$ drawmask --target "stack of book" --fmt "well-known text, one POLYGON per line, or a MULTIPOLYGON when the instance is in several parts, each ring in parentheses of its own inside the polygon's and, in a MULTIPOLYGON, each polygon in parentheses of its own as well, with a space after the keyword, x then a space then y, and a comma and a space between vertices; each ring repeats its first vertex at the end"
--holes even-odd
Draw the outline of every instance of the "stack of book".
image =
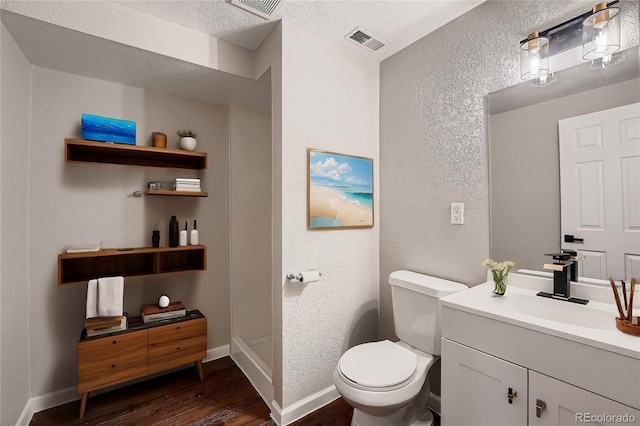
POLYGON ((200 179, 198 178, 176 178, 174 184, 174 190, 178 191, 201 192, 200 179))
POLYGON ((90 337, 127 330, 127 320, 126 316, 117 316, 115 317, 102 317, 88 318, 85 323, 85 328, 87 333, 87 337, 90 337))
POLYGON ((142 306, 142 311, 141 316, 144 323, 164 320, 186 316, 186 307, 180 302, 172 302, 165 308, 160 308, 158 305, 152 304, 142 306))

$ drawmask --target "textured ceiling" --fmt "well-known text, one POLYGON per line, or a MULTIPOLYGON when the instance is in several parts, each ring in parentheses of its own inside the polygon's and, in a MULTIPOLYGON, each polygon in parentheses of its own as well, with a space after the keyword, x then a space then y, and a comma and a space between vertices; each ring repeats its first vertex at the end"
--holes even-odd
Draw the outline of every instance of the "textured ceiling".
MULTIPOLYGON (((282 0, 274 18, 281 18, 307 30, 330 39, 338 40, 369 56, 382 60, 485 1, 439 0, 388 1, 365 0, 282 0), (373 54, 343 39, 345 35, 359 25, 384 40, 388 45, 373 54)), ((256 50, 276 24, 273 20, 267 20, 235 6, 223 0, 201 0, 195 1, 186 0, 182 1, 119 1, 115 3, 164 19, 225 40, 251 50, 256 50)))

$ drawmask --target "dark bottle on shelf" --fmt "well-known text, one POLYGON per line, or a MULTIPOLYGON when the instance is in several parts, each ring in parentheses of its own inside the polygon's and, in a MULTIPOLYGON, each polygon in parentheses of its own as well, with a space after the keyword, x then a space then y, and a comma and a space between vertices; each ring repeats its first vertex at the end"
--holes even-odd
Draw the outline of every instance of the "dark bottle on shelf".
POLYGON ((156 248, 160 246, 160 231, 158 230, 154 230, 152 233, 152 247, 156 248))
POLYGON ((176 216, 172 216, 170 221, 169 224, 169 246, 172 247, 178 247, 179 241, 179 225, 176 216))

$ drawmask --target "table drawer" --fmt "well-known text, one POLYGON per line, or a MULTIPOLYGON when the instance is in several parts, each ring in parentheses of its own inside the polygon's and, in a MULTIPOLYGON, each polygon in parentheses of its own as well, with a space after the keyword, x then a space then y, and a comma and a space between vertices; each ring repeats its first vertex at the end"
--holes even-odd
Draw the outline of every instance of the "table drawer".
POLYGON ((206 336, 207 330, 207 322, 206 318, 200 318, 192 320, 185 321, 148 329, 148 343, 150 347, 155 345, 179 341, 179 340, 202 336, 206 336))
POLYGON ((207 339, 206 334, 201 336, 156 344, 148 347, 148 374, 150 374, 190 363, 204 359, 206 357, 207 343, 207 339))
POLYGON ((78 343, 78 392, 83 393, 143 376, 147 374, 147 330, 127 334, 82 341, 78 343))

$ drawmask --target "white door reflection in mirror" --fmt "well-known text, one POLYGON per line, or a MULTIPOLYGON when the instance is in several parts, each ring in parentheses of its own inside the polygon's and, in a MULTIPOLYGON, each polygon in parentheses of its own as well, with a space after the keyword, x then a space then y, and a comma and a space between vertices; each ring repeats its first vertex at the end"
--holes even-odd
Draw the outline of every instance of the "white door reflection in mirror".
POLYGON ((640 277, 640 102, 558 121, 559 139, 561 197, 561 220, 562 248, 576 250, 584 259, 579 262, 579 276, 606 279, 610 277, 629 280, 633 277, 640 277), (567 242, 566 235, 571 235, 584 241, 567 242))

